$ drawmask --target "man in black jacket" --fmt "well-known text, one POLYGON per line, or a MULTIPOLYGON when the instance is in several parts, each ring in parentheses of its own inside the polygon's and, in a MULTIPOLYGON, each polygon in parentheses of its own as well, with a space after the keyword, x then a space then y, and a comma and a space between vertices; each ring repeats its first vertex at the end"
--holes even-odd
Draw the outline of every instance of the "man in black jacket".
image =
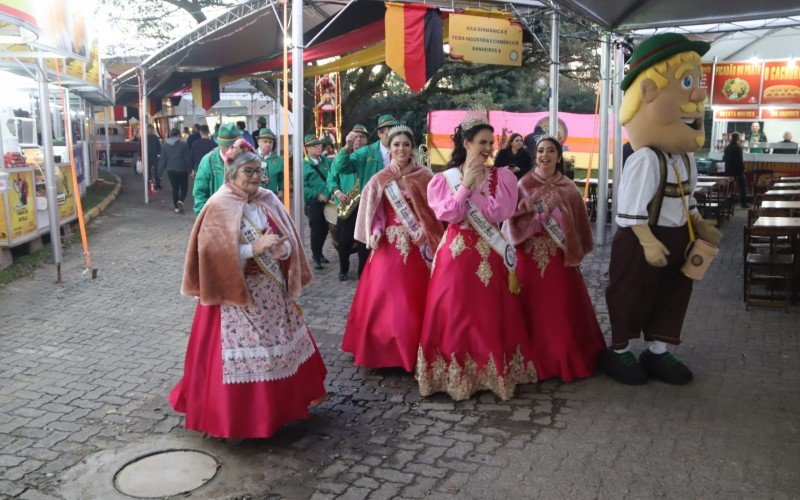
POLYGON ((160 176, 160 172, 157 167, 158 165, 159 156, 161 153, 161 142, 160 137, 156 134, 155 129, 152 125, 147 125, 147 152, 149 177, 155 181, 156 189, 161 190, 162 188, 160 176))
POLYGON ((170 130, 170 136, 167 140, 163 148, 158 165, 158 171, 162 173, 165 169, 172 185, 172 195, 175 212, 181 214, 184 212, 184 201, 186 197, 188 189, 188 180, 189 176, 193 170, 189 149, 186 143, 180 140, 181 138, 180 130, 177 127, 170 130))

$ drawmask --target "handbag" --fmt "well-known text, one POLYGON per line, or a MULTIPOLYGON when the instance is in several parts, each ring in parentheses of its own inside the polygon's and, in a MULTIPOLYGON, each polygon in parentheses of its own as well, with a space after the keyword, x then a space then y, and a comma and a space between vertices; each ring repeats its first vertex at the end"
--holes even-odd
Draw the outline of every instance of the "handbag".
POLYGON ((679 193, 683 204, 686 217, 690 241, 685 252, 685 260, 681 270, 683 274, 694 281, 698 281, 702 280, 711 263, 720 250, 708 242, 704 240, 696 238, 689 212, 688 205, 682 187, 682 179, 674 163, 671 163, 672 167, 676 177, 679 193))

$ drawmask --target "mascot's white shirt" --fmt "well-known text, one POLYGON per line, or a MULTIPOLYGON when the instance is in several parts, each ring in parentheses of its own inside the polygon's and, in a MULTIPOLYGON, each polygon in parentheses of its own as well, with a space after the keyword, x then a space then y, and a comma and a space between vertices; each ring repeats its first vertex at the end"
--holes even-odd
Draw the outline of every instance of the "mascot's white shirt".
MULTIPOLYGON (((648 223, 647 205, 654 197, 658 188, 660 177, 659 160, 653 149, 645 147, 634 152, 625 163, 620 184, 615 194, 618 198, 618 204, 616 220, 619 227, 626 227, 648 223)), ((690 212, 694 209, 696 204, 693 194, 697 184, 697 173, 694 154, 688 153, 689 162, 688 171, 681 155, 664 153, 667 164, 667 184, 678 184, 671 162, 675 164, 683 182, 689 179, 691 185, 684 192, 690 212)), ((679 227, 687 223, 683 202, 679 197, 665 196, 657 225, 668 227, 679 227)))

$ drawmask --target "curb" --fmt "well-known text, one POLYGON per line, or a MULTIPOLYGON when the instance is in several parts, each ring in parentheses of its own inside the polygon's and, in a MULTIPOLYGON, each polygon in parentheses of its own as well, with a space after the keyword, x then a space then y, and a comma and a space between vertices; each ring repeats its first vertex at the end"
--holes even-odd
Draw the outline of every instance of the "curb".
POLYGON ((105 211, 112 202, 116 200, 122 188, 122 179, 116 174, 112 173, 116 181, 116 186, 108 196, 96 206, 84 213, 84 220, 86 224, 98 217, 101 213, 105 211))

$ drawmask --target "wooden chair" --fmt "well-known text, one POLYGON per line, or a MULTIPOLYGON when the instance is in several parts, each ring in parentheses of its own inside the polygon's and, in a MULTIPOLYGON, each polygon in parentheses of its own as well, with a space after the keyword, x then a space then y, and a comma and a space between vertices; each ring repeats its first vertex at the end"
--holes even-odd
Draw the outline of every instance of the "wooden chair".
POLYGON ((794 271, 794 253, 783 253, 782 241, 788 240, 794 242, 794 229, 749 227, 745 226, 743 230, 743 258, 744 263, 743 286, 744 302, 748 311, 752 307, 777 308, 787 310, 791 301, 792 289, 792 279, 794 271), (769 252, 763 252, 762 243, 766 239, 769 243, 769 252))

